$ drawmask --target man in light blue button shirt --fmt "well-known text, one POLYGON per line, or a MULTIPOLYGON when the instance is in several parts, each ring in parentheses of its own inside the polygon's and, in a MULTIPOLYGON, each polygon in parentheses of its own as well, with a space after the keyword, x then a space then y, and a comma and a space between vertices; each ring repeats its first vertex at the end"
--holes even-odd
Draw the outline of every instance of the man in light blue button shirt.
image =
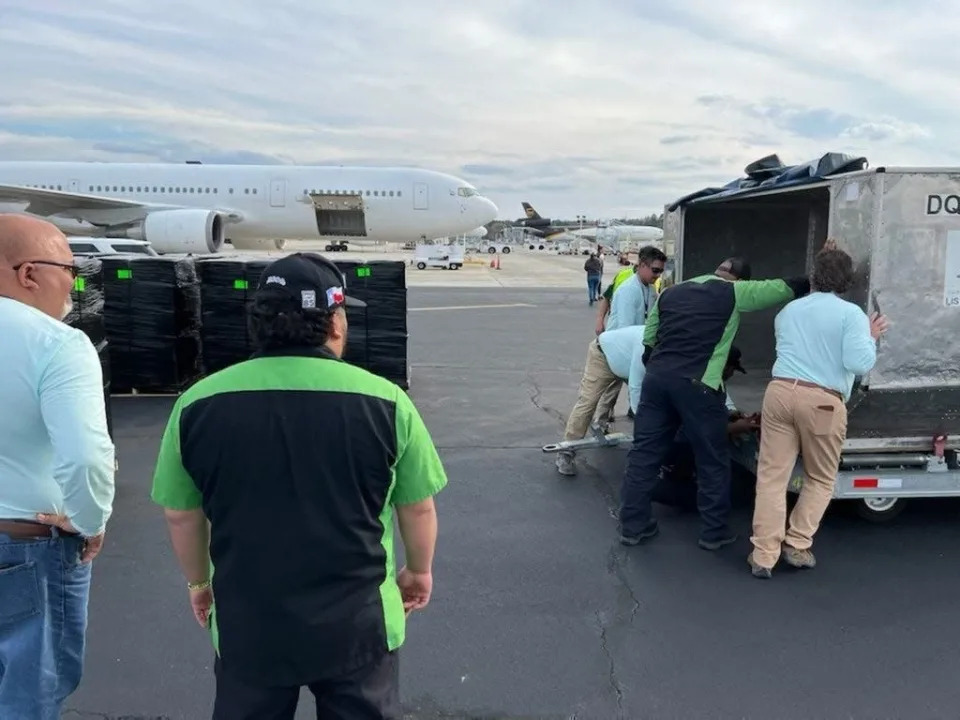
POLYGON ((114 496, 114 448, 107 430, 101 366, 95 349, 84 333, 61 322, 70 311, 70 293, 77 273, 66 238, 50 223, 24 215, 0 215, 0 395, 3 411, 0 415, 0 678, 0 718, 59 719, 63 702, 77 688, 82 674, 92 560, 101 547, 114 496))

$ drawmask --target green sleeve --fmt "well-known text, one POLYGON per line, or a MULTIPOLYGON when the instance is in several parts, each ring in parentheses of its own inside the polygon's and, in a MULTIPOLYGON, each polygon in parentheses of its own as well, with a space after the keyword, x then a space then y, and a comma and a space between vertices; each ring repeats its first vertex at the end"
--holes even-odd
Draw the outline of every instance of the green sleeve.
POLYGON ((760 311, 795 299, 794 291, 788 283, 780 278, 770 280, 743 280, 734 282, 734 286, 737 310, 743 312, 760 311))
POLYGON ((602 293, 602 297, 608 301, 608 303, 612 301, 612 298, 614 293, 615 285, 612 281, 607 287, 605 291, 602 293))
POLYGON ((154 502, 168 509, 177 510, 193 510, 202 507, 202 495, 183 465, 180 444, 180 422, 182 407, 182 397, 175 403, 161 440, 160 449, 154 473, 151 497, 154 502))
POLYGON ((659 303, 662 293, 657 296, 652 308, 649 311, 646 319, 643 340, 643 344, 649 347, 653 347, 656 345, 659 326, 659 303))
POLYGON ((396 480, 391 502, 396 505, 410 504, 422 501, 438 493, 448 483, 445 471, 431 437, 421 417, 413 403, 405 393, 399 392, 397 403, 397 425, 398 455, 395 465, 396 480))

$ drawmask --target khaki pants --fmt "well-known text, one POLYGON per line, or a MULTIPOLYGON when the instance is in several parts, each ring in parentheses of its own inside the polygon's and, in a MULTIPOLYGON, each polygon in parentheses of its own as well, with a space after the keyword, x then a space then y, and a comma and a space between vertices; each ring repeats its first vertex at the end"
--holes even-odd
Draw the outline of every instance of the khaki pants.
POLYGON ((567 421, 564 437, 565 441, 576 440, 584 438, 601 398, 615 382, 621 382, 612 372, 595 338, 588 347, 585 365, 580 384, 578 399, 567 421))
POLYGON ((623 385, 623 381, 618 377, 616 382, 610 385, 604 392, 599 400, 596 412, 594 416, 595 421, 601 421, 605 422, 613 413, 623 385))
POLYGON ((752 542, 754 563, 771 569, 778 561, 783 543, 800 550, 810 549, 816 532, 832 497, 847 426, 847 411, 844 402, 837 396, 823 389, 799 385, 791 381, 773 380, 767 387, 763 401, 752 542), (786 526, 786 493, 799 451, 802 456, 805 477, 799 498, 786 526))

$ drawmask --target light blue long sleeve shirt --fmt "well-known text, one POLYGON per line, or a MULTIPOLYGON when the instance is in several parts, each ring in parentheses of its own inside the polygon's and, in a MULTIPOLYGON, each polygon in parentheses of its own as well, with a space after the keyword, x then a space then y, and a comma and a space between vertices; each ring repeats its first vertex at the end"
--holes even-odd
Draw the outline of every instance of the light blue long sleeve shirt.
POLYGON ((636 413, 639 402, 645 369, 642 359, 644 350, 643 341, 644 325, 640 324, 606 331, 598 335, 598 342, 612 372, 618 377, 628 382, 630 408, 636 413))
POLYGON ((81 535, 92 536, 102 532, 111 513, 114 496, 114 447, 107 430, 102 373, 97 353, 87 335, 27 305, 8 298, 0 297, 0 502, 0 519, 35 519, 37 513, 65 514, 81 535))
POLYGON ((831 293, 813 292, 807 296, 790 302, 776 315, 775 328, 777 359, 771 372, 774 377, 803 380, 840 392, 845 400, 849 399, 854 378, 869 373, 876 361, 876 343, 870 333, 869 318, 859 307, 831 293))
POLYGON ((653 287, 644 285, 635 273, 634 276, 626 280, 614 291, 610 305, 610 310, 604 326, 606 330, 615 330, 626 327, 644 324, 648 313, 655 301, 657 294, 653 287))
MULTIPOLYGON (((643 341, 645 325, 636 325, 613 330, 608 330, 600 334, 597 339, 611 372, 628 383, 630 409, 636 414, 639 404, 643 380, 645 373, 645 367, 642 360, 644 350, 643 341)), ((736 411, 736 407, 728 393, 725 399, 726 406, 729 411, 736 411)))

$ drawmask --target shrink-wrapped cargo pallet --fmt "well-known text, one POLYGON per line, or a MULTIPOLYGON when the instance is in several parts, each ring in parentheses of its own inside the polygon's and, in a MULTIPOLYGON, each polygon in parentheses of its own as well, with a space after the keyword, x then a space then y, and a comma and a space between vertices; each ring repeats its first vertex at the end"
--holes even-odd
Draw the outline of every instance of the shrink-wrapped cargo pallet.
POLYGON ((83 331, 95 346, 99 345, 105 338, 104 301, 104 283, 102 261, 92 257, 79 257, 74 262, 80 270, 71 291, 72 309, 63 321, 83 331))
POLYGON ((111 382, 108 345, 106 338, 104 311, 105 307, 102 263, 99 259, 90 257, 78 257, 75 261, 79 272, 71 291, 72 309, 64 319, 65 323, 83 331, 90 339, 96 350, 100 361, 103 377, 103 393, 108 430, 113 437, 111 398, 111 382))
MULTIPOLYGON (((408 385, 406 344, 407 340, 405 275, 403 263, 379 261, 361 264, 348 261, 335 261, 346 276, 348 294, 369 303, 367 308, 347 308, 349 327, 345 360, 391 380, 406 389, 408 385)), ((205 375, 249 358, 253 351, 247 323, 249 305, 261 274, 266 266, 276 258, 253 258, 248 256, 205 257, 196 263, 201 286, 203 364, 205 375)))
POLYGON ((113 392, 143 392, 174 393, 182 391, 200 376, 200 290, 193 259, 161 256, 107 256, 102 258, 104 274, 106 330, 109 344, 113 392))

